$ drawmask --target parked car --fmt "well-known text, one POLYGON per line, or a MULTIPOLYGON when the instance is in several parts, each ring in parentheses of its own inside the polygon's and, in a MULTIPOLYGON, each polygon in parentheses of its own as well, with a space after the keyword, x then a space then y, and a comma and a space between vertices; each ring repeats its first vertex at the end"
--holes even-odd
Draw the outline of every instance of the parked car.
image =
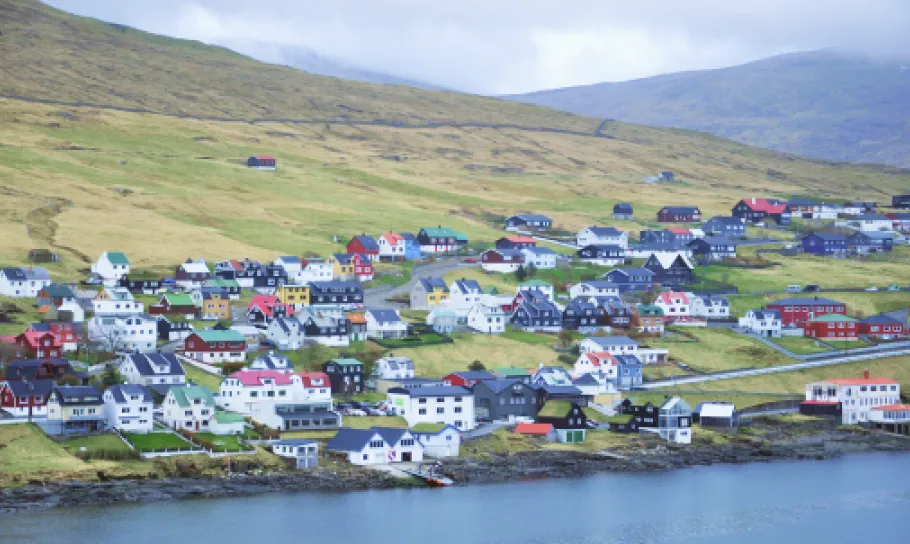
POLYGON ((464 263, 472 263, 470 264, 476 263, 478 262, 476 258, 472 257, 468 257, 463 260, 464 263))
POLYGON ((898 285, 889 285, 887 288, 888 291, 893 292, 897 292, 901 290, 900 286, 898 285))
POLYGON ((586 422, 587 426, 592 429, 595 429, 599 427, 599 422, 595 420, 589 418, 586 422))
POLYGON ((821 287, 817 284, 807 284, 805 287, 804 291, 807 292, 819 292, 821 287))
POLYGON ((879 289, 875 286, 870 286, 865 289, 865 291, 870 292, 877 292, 879 289))
POLYGON ((793 293, 797 293, 802 292, 802 286, 798 285, 788 285, 786 288, 786 292, 793 293))

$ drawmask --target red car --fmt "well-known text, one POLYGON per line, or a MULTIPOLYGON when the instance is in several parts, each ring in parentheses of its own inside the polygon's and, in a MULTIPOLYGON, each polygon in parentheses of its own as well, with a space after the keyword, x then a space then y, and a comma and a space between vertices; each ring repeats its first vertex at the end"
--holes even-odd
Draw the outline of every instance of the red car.
POLYGON ((463 262, 466 263, 476 263, 478 262, 476 258, 472 257, 467 257, 469 258, 465 258, 463 262))

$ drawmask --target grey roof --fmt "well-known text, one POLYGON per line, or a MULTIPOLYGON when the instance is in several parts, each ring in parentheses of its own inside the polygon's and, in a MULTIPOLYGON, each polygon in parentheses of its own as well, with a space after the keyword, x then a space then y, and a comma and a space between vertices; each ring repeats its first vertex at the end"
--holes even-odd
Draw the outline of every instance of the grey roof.
POLYGON ((745 226, 745 225, 742 219, 737 217, 719 216, 714 216, 706 222, 711 223, 717 223, 730 225, 734 225, 745 226))
POLYGON ((483 384, 490 389, 493 393, 499 393, 505 390, 514 385, 524 383, 516 379, 500 378, 499 379, 487 380, 482 381, 483 384))
POLYGON ((472 292, 482 293, 483 291, 480 285, 476 280, 460 279, 453 282, 456 287, 463 293, 467 293, 472 292))
POLYGON ((823 240, 830 241, 846 241, 846 237, 842 235, 837 233, 825 232, 817 232, 808 235, 805 237, 813 236, 813 235, 823 240))
POLYGON ((531 247, 529 248, 525 248, 520 251, 525 252, 529 252, 535 255, 555 255, 558 253, 553 250, 549 248, 545 247, 531 247))
POLYGON ((403 388, 392 388, 387 391, 390 393, 405 394, 411 397, 434 397, 457 396, 470 396, 471 392, 466 388, 458 386, 427 386, 429 387, 403 388))
POLYGON ((771 309, 752 309, 753 314, 756 319, 775 319, 780 320, 781 316, 779 311, 771 309))
POLYGON ((26 281, 27 279, 25 272, 20 268, 2 268, 0 271, 10 280, 22 281, 26 281))
POLYGON ((413 233, 404 232, 400 233, 399 233, 406 241, 417 242, 417 238, 416 237, 413 233))
POLYGON ((573 385, 555 385, 543 384, 538 387, 551 395, 583 395, 582 391, 573 385))
POLYGON ((129 355, 130 359, 141 376, 175 375, 185 375, 184 369, 176 356, 172 353, 154 352, 156 353, 133 353, 129 355))
POLYGON ((644 276, 653 277, 655 274, 650 270, 646 268, 619 268, 615 268, 606 273, 610 274, 614 272, 620 273, 627 276, 644 276))
POLYGON ((272 370, 293 368, 288 357, 279 353, 268 353, 270 354, 261 355, 254 359, 253 363, 259 363, 266 368, 272 370))
POLYGON ((614 355, 614 359, 616 359, 619 364, 623 366, 644 366, 638 357, 630 354, 622 354, 620 355, 614 355))
POLYGON ((101 402, 101 392, 94 386, 57 386, 54 390, 57 394, 60 400, 61 404, 93 404, 101 402), (97 399, 88 401, 84 399, 89 397, 97 399))
POLYGON ((402 428, 380 427, 372 427, 370 430, 379 434, 390 446, 394 446, 409 430, 402 428))
POLYGON ((587 228, 589 231, 597 236, 621 236, 622 232, 618 230, 614 227, 606 227, 592 226, 587 228))
POLYGON ((47 397, 55 386, 54 380, 50 379, 33 380, 29 381, 25 380, 10 379, 7 383, 7 385, 15 397, 26 396, 36 396, 47 397))
POLYGON ((361 287, 358 282, 350 281, 315 281, 313 282, 309 282, 307 285, 311 286, 323 291, 333 289, 347 289, 354 288, 355 291, 360 291, 361 287))
POLYGON ((713 305, 716 301, 721 306, 729 306, 729 302, 727 298, 722 296, 714 295, 697 295, 705 304, 706 306, 713 305))
POLYGON ((153 402, 153 396, 151 391, 145 386, 136 384, 123 384, 110 386, 106 391, 111 393, 116 403, 125 403, 127 396, 139 395, 144 402, 153 402))
POLYGON ((624 212, 632 212, 633 208, 631 204, 625 202, 621 202, 614 205, 613 209, 614 213, 617 212, 623 213, 624 212))
POLYGON ((354 237, 354 239, 358 240, 363 246, 365 250, 374 251, 378 251, 379 247, 376 239, 371 236, 365 235, 359 235, 354 237))
POLYGON ((51 278, 49 272, 45 268, 41 267, 28 267, 23 270, 29 280, 50 280, 51 278))
POLYGON ((300 257, 294 256, 281 256, 277 259, 283 263, 294 264, 301 264, 302 261, 301 261, 300 257))
POLYGON ((602 347, 633 345, 639 345, 636 341, 627 336, 609 336, 607 337, 589 337, 585 339, 592 341, 602 347))
POLYGON ((811 298, 807 297, 794 297, 792 298, 785 298, 769 303, 775 305, 845 305, 845 303, 832 299, 820 297, 815 297, 811 298))
MULTIPOLYGON (((710 245, 722 245, 735 246, 739 245, 738 242, 729 239, 729 238, 722 236, 707 236, 700 240, 710 245)), ((697 243, 700 239, 696 239, 691 242, 691 244, 697 243)))
POLYGON ((450 374, 458 376, 466 380, 493 380, 497 377, 491 373, 487 371, 457 371, 450 374))
POLYGON ((367 313, 373 317, 377 322, 384 323, 397 323, 402 321, 400 316, 395 310, 387 309, 376 309, 374 310, 367 310, 367 313))
POLYGON ((422 377, 416 377, 412 378, 400 378, 388 380, 403 386, 400 389, 407 386, 418 387, 444 387, 444 383, 441 379, 437 379, 422 377), (429 386, 425 384, 436 384, 438 385, 429 386))
POLYGON ((67 359, 59 358, 53 358, 51 359, 42 359, 16 360, 8 363, 5 370, 4 379, 8 380, 21 379, 31 380, 35 379, 38 368, 43 362, 48 361, 56 365, 65 365, 69 373, 77 374, 72 372, 72 367, 67 359))
POLYGON ((808 206, 819 206, 825 203, 818 201, 814 201, 807 199, 803 199, 795 198, 797 199, 792 199, 786 202, 787 205, 808 206))
POLYGON ((599 382, 590 374, 585 374, 573 380, 573 385, 577 386, 582 385, 599 385, 599 382))
POLYGON ((386 356, 376 361, 376 362, 383 361, 386 363, 390 370, 397 370, 401 369, 410 370, 414 370, 415 366, 413 360, 407 357, 386 356))
POLYGON ((354 429, 343 427, 338 430, 336 435, 327 443, 326 449, 333 451, 358 452, 362 450, 377 433, 377 432, 371 429, 354 429))
POLYGON ((273 446, 292 446, 290 447, 299 446, 319 444, 314 440, 304 439, 285 439, 287 440, 282 440, 272 443, 273 446))
POLYGON ((552 221, 551 218, 541 214, 517 214, 507 219, 510 219, 518 218, 524 221, 529 222, 535 221, 540 222, 552 221))
POLYGON ((864 319, 860 320, 860 323, 868 324, 903 325, 904 323, 898 319, 885 314, 880 314, 876 315, 870 316, 864 319))

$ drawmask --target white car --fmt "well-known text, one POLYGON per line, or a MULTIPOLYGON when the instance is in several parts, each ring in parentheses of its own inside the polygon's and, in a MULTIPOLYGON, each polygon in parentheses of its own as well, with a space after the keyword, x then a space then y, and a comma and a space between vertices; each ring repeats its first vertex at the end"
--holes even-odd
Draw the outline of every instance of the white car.
POLYGON ((876 292, 879 290, 876 286, 872 286, 867 288, 866 287, 865 291, 870 292, 876 292))

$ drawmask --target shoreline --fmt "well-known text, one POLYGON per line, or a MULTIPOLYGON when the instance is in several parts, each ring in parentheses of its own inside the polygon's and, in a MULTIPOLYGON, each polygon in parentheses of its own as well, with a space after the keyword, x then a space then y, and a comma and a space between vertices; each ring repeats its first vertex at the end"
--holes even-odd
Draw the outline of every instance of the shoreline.
MULTIPOLYGON (((910 439, 900 436, 851 430, 827 430, 820 433, 772 442, 742 439, 730 444, 677 446, 653 441, 652 447, 620 452, 585 452, 561 450, 528 451, 514 454, 492 454, 479 458, 462 458, 443 460, 444 469, 458 485, 480 485, 544 479, 582 477, 598 473, 660 472, 696 466, 725 465, 792 460, 820 460, 837 458, 846 453, 877 452, 910 452, 910 439)), ((107 481, 31 483, 21 487, 0 489, 0 514, 71 507, 145 503, 180 500, 244 497, 273 492, 344 492, 425 487, 416 480, 407 480, 373 469, 353 467, 342 472, 324 469, 266 474, 238 474, 231 477, 185 477, 112 479, 107 481)))

